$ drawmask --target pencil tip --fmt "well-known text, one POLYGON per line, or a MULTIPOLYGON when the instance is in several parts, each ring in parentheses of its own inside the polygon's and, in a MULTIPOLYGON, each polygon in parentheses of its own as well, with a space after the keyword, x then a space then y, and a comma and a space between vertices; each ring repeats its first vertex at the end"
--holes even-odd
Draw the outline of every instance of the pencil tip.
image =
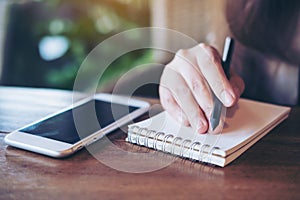
POLYGON ((210 120, 211 130, 214 131, 219 124, 219 120, 213 119, 210 120))

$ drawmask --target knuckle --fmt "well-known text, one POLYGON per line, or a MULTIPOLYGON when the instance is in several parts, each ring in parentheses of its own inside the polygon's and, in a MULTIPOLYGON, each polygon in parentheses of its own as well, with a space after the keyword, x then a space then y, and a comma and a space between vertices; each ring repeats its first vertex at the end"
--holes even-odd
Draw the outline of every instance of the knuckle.
POLYGON ((202 92, 204 89, 204 87, 202 81, 198 79, 193 79, 191 82, 191 88, 194 93, 202 92))
MULTIPOLYGON (((208 60, 212 62, 213 65, 220 65, 221 63, 221 58, 218 52, 214 47, 207 45, 203 43, 202 42, 199 46, 203 49, 206 54, 208 60)), ((209 66, 204 66, 207 67, 211 67, 209 66)))
POLYGON ((171 107, 176 104, 174 99, 172 95, 168 92, 164 90, 160 90, 160 99, 162 106, 166 109, 168 109, 171 105, 171 107))
POLYGON ((206 47, 210 46, 205 43, 201 42, 201 44, 200 42, 198 46, 202 48, 208 48, 206 47))
POLYGON ((185 57, 188 53, 188 50, 186 49, 179 49, 176 53, 177 56, 181 56, 185 57))
POLYGON ((196 60, 196 55, 193 51, 192 49, 181 49, 179 50, 178 50, 172 62, 179 66, 195 66, 196 60))
POLYGON ((212 46, 211 46, 203 43, 199 45, 207 51, 207 53, 208 53, 212 55, 212 56, 217 55, 219 55, 218 51, 212 46))
POLYGON ((168 104, 172 104, 172 106, 175 102, 173 97, 169 94, 168 93, 165 97, 165 102, 168 104))
POLYGON ((212 54, 211 58, 210 58, 212 63, 216 66, 221 64, 221 59, 218 55, 212 54))
POLYGON ((192 91, 194 92, 196 92, 202 89, 201 88, 199 81, 195 80, 193 81, 192 82, 192 91))
POLYGON ((186 64, 191 62, 191 58, 192 56, 189 49, 181 49, 179 50, 178 50, 174 59, 173 60, 181 63, 182 65, 183 63, 186 64))
POLYGON ((174 67, 175 69, 177 65, 173 63, 175 62, 174 59, 170 62, 171 63, 166 64, 163 72, 165 73, 169 73, 170 70, 174 70, 174 67))
POLYGON ((189 88, 183 85, 178 85, 180 86, 175 87, 174 92, 175 90, 175 93, 179 96, 185 96, 190 95, 191 92, 189 88))

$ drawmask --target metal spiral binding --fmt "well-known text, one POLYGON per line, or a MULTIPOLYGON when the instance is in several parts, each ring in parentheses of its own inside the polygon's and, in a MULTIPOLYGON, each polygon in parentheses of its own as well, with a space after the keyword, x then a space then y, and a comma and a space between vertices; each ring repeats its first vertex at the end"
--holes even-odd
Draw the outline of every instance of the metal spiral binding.
POLYGON ((148 130, 147 134, 146 132, 145 141, 144 142, 145 146, 149 147, 149 140, 150 136, 152 133, 156 133, 156 132, 152 130, 148 130))
MULTIPOLYGON (((128 137, 127 138, 129 142, 133 143, 132 136, 132 134, 128 134, 128 137)), ((133 126, 132 128, 131 126, 131 130, 130 128, 131 132, 135 132, 134 129, 139 129, 137 130, 141 129, 137 126, 133 126)))
POLYGON ((171 134, 168 134, 167 136, 166 134, 163 140, 163 144, 162 149, 164 152, 166 151, 165 148, 167 141, 169 138, 173 138, 175 137, 171 134))
POLYGON ((186 147, 185 144, 188 143, 192 143, 192 141, 188 139, 184 140, 183 140, 182 144, 181 142, 180 151, 180 156, 183 157, 184 149, 186 147))
POLYGON ((214 151, 220 149, 219 147, 215 147, 211 148, 211 149, 209 153, 208 162, 211 163, 212 157, 214 151))
POLYGON ((199 150, 199 155, 198 159, 201 163, 203 160, 202 161, 203 156, 200 155, 202 154, 203 155, 204 154, 204 150, 206 147, 210 147, 211 146, 207 144, 203 144, 205 145, 202 145, 200 152, 199 150))
POLYGON ((189 159, 191 160, 195 160, 193 158, 195 150, 195 148, 198 144, 199 148, 199 152, 200 151, 201 143, 199 142, 194 142, 190 145, 189 152, 189 159))
POLYGON ((158 134, 157 132, 154 138, 153 148, 156 150, 159 150, 157 148, 157 144, 159 136, 161 135, 165 135, 166 134, 162 132, 158 132, 158 134))
POLYGON ((178 140, 182 140, 182 138, 180 137, 175 137, 172 142, 172 146, 171 153, 174 154, 174 150, 175 150, 176 143, 178 140))
POLYGON ((149 129, 145 128, 139 128, 137 132, 136 133, 136 143, 139 145, 141 145, 140 141, 140 137, 143 130, 147 130, 146 131, 149 129))
MULTIPOLYGON (((188 148, 188 154, 187 158, 193 161, 193 160, 199 160, 197 161, 202 162, 204 161, 205 149, 210 147, 210 145, 208 144, 203 144, 202 146, 200 142, 192 142, 191 140, 187 139, 183 140, 183 138, 179 137, 175 137, 175 136, 171 134, 167 134, 167 135, 163 132, 157 132, 153 130, 149 130, 146 128, 141 128, 138 126, 132 126, 130 130, 136 134, 136 139, 135 143, 149 147, 149 139, 153 138, 153 143, 152 148, 156 150, 158 150, 158 148, 157 144, 160 136, 163 135, 162 144, 162 151, 166 153, 166 144, 171 141, 171 148, 170 153, 174 155, 175 155, 175 149, 177 145, 180 145, 180 149, 179 156, 183 157, 184 155, 184 150, 187 146, 188 148), (194 155, 198 150, 198 159, 196 158, 194 159, 194 155), (143 135, 144 140, 144 144, 141 143, 141 139, 140 139, 143 135), (145 131, 145 135, 141 134, 145 131), (154 137, 150 135, 154 134, 155 134, 154 137), (181 140, 183 141, 181 142, 177 142, 181 140), (191 143, 188 146, 187 143, 191 143), (170 141, 170 138, 174 138, 172 139, 170 141)), ((207 158, 206 162, 211 163, 212 157, 213 157, 213 153, 221 148, 213 146, 207 154, 207 158)), ((132 134, 128 134, 128 141, 134 143, 132 136, 132 134)))

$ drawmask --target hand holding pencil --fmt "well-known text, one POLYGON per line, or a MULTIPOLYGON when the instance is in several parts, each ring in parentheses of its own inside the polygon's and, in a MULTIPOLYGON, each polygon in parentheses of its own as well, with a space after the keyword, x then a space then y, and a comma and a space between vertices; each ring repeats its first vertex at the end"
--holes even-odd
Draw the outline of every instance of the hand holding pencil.
POLYGON ((211 92, 211 90, 223 105, 227 107, 233 106, 237 101, 244 89, 244 82, 234 71, 230 70, 230 79, 228 79, 223 69, 222 60, 220 55, 216 49, 206 44, 202 43, 189 49, 179 50, 172 61, 168 64, 166 66, 162 75, 159 90, 161 103, 165 110, 169 112, 176 120, 187 126, 191 126, 200 133, 206 133, 209 128, 216 128, 211 126, 215 126, 212 122, 211 118, 215 107, 214 96, 211 92))

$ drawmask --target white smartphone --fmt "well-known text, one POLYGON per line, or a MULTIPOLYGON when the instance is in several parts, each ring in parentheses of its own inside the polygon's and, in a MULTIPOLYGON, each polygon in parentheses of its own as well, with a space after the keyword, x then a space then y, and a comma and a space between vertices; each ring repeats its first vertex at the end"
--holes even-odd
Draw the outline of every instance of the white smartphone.
POLYGON ((83 147, 88 145, 96 141, 112 131, 127 123, 131 122, 135 118, 148 111, 150 104, 147 102, 122 96, 100 93, 91 98, 84 99, 66 108, 46 117, 10 133, 4 138, 5 143, 12 146, 23 149, 53 157, 59 158, 69 156, 83 147))

